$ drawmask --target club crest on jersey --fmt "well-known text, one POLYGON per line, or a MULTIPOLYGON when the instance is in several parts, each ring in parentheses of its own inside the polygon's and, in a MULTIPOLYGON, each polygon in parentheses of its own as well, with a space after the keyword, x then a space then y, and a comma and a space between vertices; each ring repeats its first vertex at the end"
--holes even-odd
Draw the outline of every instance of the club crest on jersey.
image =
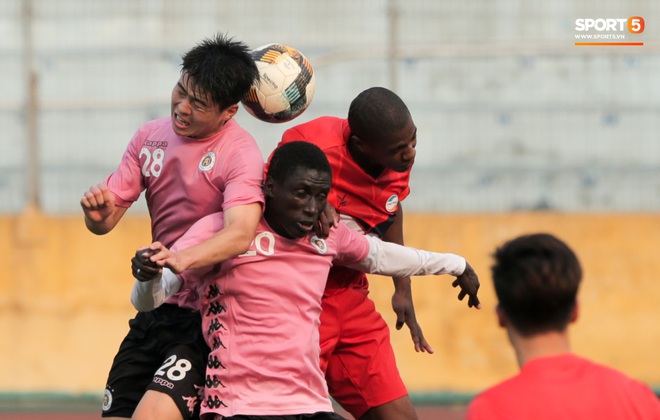
POLYGON ((102 402, 102 410, 105 411, 109 410, 111 408, 113 399, 111 390, 106 388, 104 392, 104 394, 102 402))
POLYGON ((199 164, 199 169, 202 171, 207 171, 213 168, 214 165, 216 160, 216 156, 214 152, 212 151, 207 153, 206 153, 201 160, 199 164))
POLYGON ((397 210, 398 206, 398 197, 396 194, 391 196, 387 199, 385 206, 386 211, 391 212, 393 212, 397 210))
POLYGON ((327 245, 324 239, 319 238, 315 235, 310 238, 310 242, 317 250, 320 254, 325 254, 327 251, 327 245))

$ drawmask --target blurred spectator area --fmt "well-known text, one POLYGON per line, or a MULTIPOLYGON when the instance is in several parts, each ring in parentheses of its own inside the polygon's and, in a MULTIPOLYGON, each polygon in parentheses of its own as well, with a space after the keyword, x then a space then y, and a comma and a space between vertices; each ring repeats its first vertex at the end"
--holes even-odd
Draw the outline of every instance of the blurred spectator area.
MULTIPOLYGON (((647 17, 646 32, 635 36, 646 43, 643 47, 575 47, 574 19, 586 17, 628 17, 629 5, 616 0, 593 2, 526 2, 522 0, 477 0, 473 2, 424 0, 339 0, 328 2, 301 0, 199 0, 187 2, 158 0, 2 0, 0 8, 0 214, 21 213, 30 203, 50 214, 78 213, 81 194, 91 185, 101 182, 117 166, 128 140, 143 121, 169 115, 169 95, 179 75, 180 55, 202 38, 224 31, 254 47, 273 42, 293 45, 310 59, 317 76, 316 94, 310 108, 292 123, 266 124, 241 111, 236 119, 256 137, 266 158, 286 128, 321 115, 346 116, 349 103, 361 90, 378 84, 395 90, 408 104, 418 128, 418 153, 407 210, 422 212, 504 212, 516 210, 543 210, 577 212, 645 212, 660 209, 660 91, 659 2, 639 2, 636 14, 647 17)), ((146 211, 141 203, 134 212, 146 211)))

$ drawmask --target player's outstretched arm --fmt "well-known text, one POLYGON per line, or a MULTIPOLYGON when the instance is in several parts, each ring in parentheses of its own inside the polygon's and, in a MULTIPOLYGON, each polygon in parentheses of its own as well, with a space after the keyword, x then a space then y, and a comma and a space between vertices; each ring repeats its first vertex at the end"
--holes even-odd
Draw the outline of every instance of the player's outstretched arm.
POLYGON ((408 326, 414 346, 415 352, 425 352, 433 355, 434 351, 425 338, 421 327, 416 319, 416 315, 413 303, 411 281, 410 277, 397 277, 393 278, 395 286, 395 290, 391 300, 393 309, 397 316, 395 328, 400 331, 404 324, 408 326))
POLYGON ((449 253, 438 253, 385 242, 375 237, 363 236, 369 243, 369 251, 367 257, 359 263, 350 265, 350 267, 368 273, 386 275, 395 277, 449 274, 458 277, 452 285, 462 287, 458 299, 463 299, 466 295, 470 297, 468 301, 468 307, 481 308, 477 295, 479 284, 477 275, 464 258, 458 255, 449 253))
MULTIPOLYGON (((392 277, 395 289, 391 300, 393 309, 397 317, 395 328, 400 331, 404 324, 408 326, 414 346, 416 352, 426 352, 431 354, 435 351, 426 340, 421 327, 416 318, 412 294, 412 283, 410 277, 392 277)), ((385 241, 394 243, 400 245, 404 245, 403 238, 403 206, 399 203, 393 223, 382 238, 385 241)))
POLYGON ((457 298, 462 301, 467 294, 468 298, 468 306, 480 309, 481 305, 477 295, 480 285, 477 274, 466 260, 466 267, 464 272, 458 276, 452 283, 452 287, 460 287, 460 291, 457 298))
POLYGON ((115 205, 115 196, 109 189, 106 184, 102 183, 91 187, 85 192, 80 202, 84 215, 86 227, 94 234, 101 235, 108 233, 113 229, 125 213, 127 208, 115 205))

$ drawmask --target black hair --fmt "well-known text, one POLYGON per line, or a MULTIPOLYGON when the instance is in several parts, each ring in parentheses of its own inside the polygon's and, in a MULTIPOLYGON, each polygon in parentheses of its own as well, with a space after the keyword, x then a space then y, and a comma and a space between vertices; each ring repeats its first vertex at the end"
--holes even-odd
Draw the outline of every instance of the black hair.
POLYGON ((293 141, 282 145, 275 149, 270 159, 267 176, 271 177, 274 181, 281 183, 291 174, 295 172, 298 168, 309 169, 313 169, 327 173, 331 176, 331 168, 327 158, 323 151, 317 146, 311 143, 303 141, 293 141))
POLYGON ((406 105, 400 97, 390 90, 382 87, 372 87, 360 93, 350 104, 348 115, 348 123, 352 134, 365 141, 370 142, 385 137, 389 133, 398 131, 404 127, 411 118, 410 113, 406 105))
POLYGON ((551 234, 537 233, 518 237, 506 243, 497 249, 494 254, 495 262, 491 269, 496 293, 500 306, 515 329, 524 336, 528 336, 549 331, 564 331, 570 321, 571 313, 576 304, 576 297, 582 277, 582 270, 576 254, 562 241, 551 234))
POLYGON ((209 95, 215 104, 222 110, 239 102, 248 92, 250 88, 260 77, 255 63, 249 52, 248 48, 243 42, 235 41, 224 34, 218 33, 214 37, 205 39, 183 55, 182 74, 192 79, 195 93, 200 96, 209 95))

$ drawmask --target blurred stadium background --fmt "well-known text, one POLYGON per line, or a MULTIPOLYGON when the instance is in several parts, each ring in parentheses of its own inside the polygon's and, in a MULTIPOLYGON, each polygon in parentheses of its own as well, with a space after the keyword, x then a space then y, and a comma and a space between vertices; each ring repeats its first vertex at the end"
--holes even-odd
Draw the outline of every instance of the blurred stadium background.
MULTIPOLYGON (((625 371, 655 387, 660 386, 658 285, 660 237, 660 83, 660 2, 640 1, 404 0, 320 1, 298 0, 3 0, 0 4, 0 262, 5 269, 0 284, 0 372, 0 411, 96 406, 102 393, 106 371, 133 312, 127 298, 132 283, 127 264, 135 248, 149 242, 148 215, 141 201, 114 232, 98 239, 84 229, 78 203, 83 192, 113 171, 133 133, 142 122, 169 114, 170 92, 179 75, 180 55, 204 37, 223 31, 255 47, 275 41, 296 47, 310 59, 318 78, 313 105, 294 122, 276 125, 259 122, 242 110, 236 119, 255 136, 266 158, 286 127, 323 115, 345 116, 351 99, 364 89, 378 84, 395 90, 409 105, 418 128, 418 157, 413 171, 411 196, 405 201, 407 241, 410 245, 462 253, 481 274, 484 309, 478 313, 457 302, 448 281, 420 279, 414 284, 418 317, 436 355, 415 354, 406 331, 392 332, 400 368, 417 404, 464 405, 475 392, 517 371, 514 357, 492 315, 494 298, 489 282, 489 256, 495 246, 517 233, 550 230, 574 245, 586 268, 582 317, 573 340, 577 352, 625 371), (626 39, 645 42, 643 47, 575 47, 576 18, 626 18, 637 15, 646 19, 646 31, 626 39)), ((392 326, 390 280, 372 279, 372 296, 392 326)))

